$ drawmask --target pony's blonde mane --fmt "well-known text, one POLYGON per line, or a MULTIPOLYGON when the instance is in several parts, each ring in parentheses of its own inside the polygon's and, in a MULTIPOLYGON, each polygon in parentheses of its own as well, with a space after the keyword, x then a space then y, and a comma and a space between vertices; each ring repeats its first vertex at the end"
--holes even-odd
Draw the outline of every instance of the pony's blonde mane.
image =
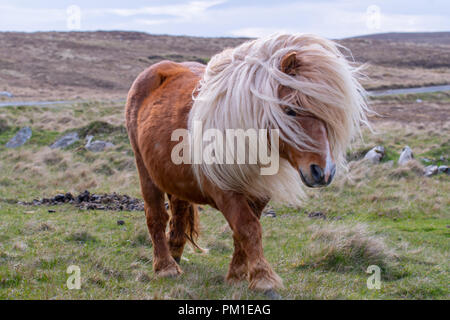
MULTIPOLYGON (((280 139, 298 149, 305 151, 315 151, 311 140, 293 118, 287 115, 280 106, 288 106, 300 112, 306 110, 325 122, 332 154, 337 164, 345 166, 345 152, 352 138, 359 133, 361 123, 367 123, 365 113, 367 109, 364 90, 358 81, 359 69, 351 66, 334 42, 314 35, 298 34, 275 34, 268 37, 249 41, 233 49, 227 49, 212 57, 206 68, 203 78, 200 82, 189 118, 189 128, 192 132, 193 120, 202 121, 204 131, 210 128, 218 129, 225 134, 225 129, 280 129, 280 139), (283 57, 290 52, 295 52, 299 65, 295 77, 281 71, 280 64, 283 57), (279 86, 293 88, 293 93, 283 99, 279 97, 279 86)), ((282 203, 300 204, 300 200, 303 194, 301 180, 297 169, 293 168, 286 160, 280 158, 280 168, 278 174, 270 176, 260 175, 259 165, 221 164, 193 164, 193 170, 201 186, 201 179, 205 178, 222 189, 235 191, 256 198, 269 198, 282 203)))

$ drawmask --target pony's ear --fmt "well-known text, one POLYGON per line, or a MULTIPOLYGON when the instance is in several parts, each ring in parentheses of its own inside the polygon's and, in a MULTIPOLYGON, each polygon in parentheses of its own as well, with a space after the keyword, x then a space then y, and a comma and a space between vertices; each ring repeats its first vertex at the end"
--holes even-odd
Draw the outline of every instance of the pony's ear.
POLYGON ((287 54, 282 58, 280 66, 281 67, 281 71, 287 74, 294 75, 295 73, 295 68, 298 67, 298 62, 296 57, 297 53, 297 52, 294 51, 287 54))

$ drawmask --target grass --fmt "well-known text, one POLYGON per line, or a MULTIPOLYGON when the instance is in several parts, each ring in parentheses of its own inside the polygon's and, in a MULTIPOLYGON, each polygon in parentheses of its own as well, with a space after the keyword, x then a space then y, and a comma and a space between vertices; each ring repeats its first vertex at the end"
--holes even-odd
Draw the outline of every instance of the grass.
MULTIPOLYGON (((0 110, 0 257, 0 299, 257 299, 266 297, 247 289, 247 283, 229 287, 224 281, 233 248, 231 234, 221 213, 208 207, 199 213, 203 232, 198 243, 209 250, 205 254, 187 247, 181 263, 184 274, 176 279, 157 279, 152 270, 152 249, 142 212, 82 211, 70 205, 47 207, 20 206, 15 201, 51 196, 59 192, 78 192, 88 188, 91 192, 117 192, 139 197, 140 191, 134 160, 123 126, 123 104, 92 102, 57 108, 5 108, 0 110), (114 142, 116 146, 100 154, 84 150, 82 141, 61 151, 47 147, 57 138, 75 129, 82 137, 91 133, 95 138, 114 142), (19 149, 8 149, 3 146, 25 124, 33 129, 33 137, 19 149), (81 290, 67 290, 66 283, 69 276, 66 271, 70 265, 78 265, 81 271, 81 290), (123 220, 125 225, 118 225, 117 220, 123 220)), ((327 188, 307 191, 309 197, 300 209, 272 204, 277 213, 277 218, 262 217, 265 256, 284 281, 285 288, 279 293, 287 299, 449 299, 450 203, 448 196, 450 189, 449 177, 441 174, 427 179, 421 175, 421 158, 426 157, 438 161, 442 155, 448 160, 448 126, 425 126, 421 124, 376 124, 377 135, 364 131, 364 140, 355 142, 348 155, 351 160, 348 174, 341 171, 332 185, 327 188), (387 149, 387 155, 380 165, 371 165, 360 159, 366 151, 379 143, 387 149), (369 290, 365 284, 369 275, 365 272, 370 264, 381 267, 381 290, 369 290), (395 163, 404 145, 410 145, 417 160, 401 168, 395 163), (326 219, 309 218, 308 213, 321 211, 326 219)))

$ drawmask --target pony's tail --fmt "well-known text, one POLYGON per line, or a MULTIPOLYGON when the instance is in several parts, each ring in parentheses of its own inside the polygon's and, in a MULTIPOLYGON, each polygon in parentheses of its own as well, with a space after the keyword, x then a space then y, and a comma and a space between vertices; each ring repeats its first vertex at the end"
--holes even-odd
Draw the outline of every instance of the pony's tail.
POLYGON ((197 205, 193 204, 192 203, 189 207, 188 211, 188 215, 186 233, 186 237, 188 241, 192 244, 192 246, 200 250, 200 251, 204 251, 196 242, 198 239, 200 231, 199 221, 198 210, 197 205))

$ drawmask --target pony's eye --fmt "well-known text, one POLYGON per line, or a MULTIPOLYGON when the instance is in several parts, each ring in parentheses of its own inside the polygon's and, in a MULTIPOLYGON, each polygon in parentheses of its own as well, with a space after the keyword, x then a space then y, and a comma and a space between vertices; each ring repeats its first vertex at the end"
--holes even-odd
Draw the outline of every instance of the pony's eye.
POLYGON ((297 116, 297 114, 294 110, 290 108, 286 108, 285 112, 286 112, 287 115, 292 116, 297 116))

